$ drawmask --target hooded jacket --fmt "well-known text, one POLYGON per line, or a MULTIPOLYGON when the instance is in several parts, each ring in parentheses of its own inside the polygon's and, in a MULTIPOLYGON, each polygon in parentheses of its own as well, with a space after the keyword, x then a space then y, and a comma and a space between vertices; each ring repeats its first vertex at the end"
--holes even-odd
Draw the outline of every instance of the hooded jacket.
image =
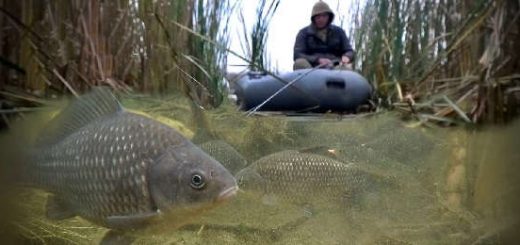
POLYGON ((294 49, 293 59, 304 58, 313 66, 319 65, 318 58, 328 58, 334 61, 336 60, 340 60, 343 55, 349 57, 351 61, 354 61, 354 52, 344 30, 336 25, 331 24, 334 18, 334 14, 330 8, 326 3, 319 1, 313 7, 311 15, 311 24, 308 26, 300 30, 296 38, 294 49), (326 28, 326 41, 323 41, 318 35, 317 30, 314 24, 314 18, 317 14, 328 13, 330 17, 329 19, 329 23, 326 28))

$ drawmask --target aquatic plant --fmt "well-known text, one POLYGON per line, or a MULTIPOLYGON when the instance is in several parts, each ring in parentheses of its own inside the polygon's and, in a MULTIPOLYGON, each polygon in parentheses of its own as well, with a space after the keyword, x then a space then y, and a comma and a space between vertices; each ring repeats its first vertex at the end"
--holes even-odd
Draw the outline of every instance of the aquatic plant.
POLYGON ((226 46, 227 40, 227 19, 231 14, 231 8, 228 1, 197 1, 191 0, 173 1, 167 0, 155 1, 137 0, 101 1, 73 1, 61 2, 55 1, 45 2, 28 0, 0 4, 0 22, 5 29, 0 35, 3 41, 2 58, 1 74, 2 78, 1 89, 21 94, 17 87, 37 96, 66 92, 77 95, 92 86, 107 85, 119 90, 138 90, 150 92, 164 92, 172 89, 185 91, 192 87, 190 77, 203 81, 200 85, 216 95, 211 94, 215 99, 210 103, 217 105, 222 98, 222 84, 220 79, 226 59, 225 53, 219 49, 212 49, 211 45, 192 36, 177 26, 169 24, 173 21, 193 29, 226 46), (207 84, 198 76, 192 74, 204 67, 204 74, 213 76, 207 84), (200 69, 191 69, 195 64, 200 69))
POLYGON ((422 121, 504 122, 517 115, 519 81, 518 70, 518 42, 511 41, 518 38, 517 31, 520 27, 518 2, 481 0, 477 1, 412 0, 389 1, 369 0, 355 2, 351 11, 351 32, 354 36, 353 41, 358 53, 357 66, 372 81, 384 103, 410 114, 422 121), (365 6, 359 6, 363 1, 365 6))
POLYGON ((247 25, 243 12, 240 13, 239 18, 242 24, 242 33, 243 35, 241 40, 242 50, 246 55, 246 56, 249 61, 249 67, 251 70, 258 71, 272 70, 267 50, 268 29, 273 17, 276 13, 281 0, 259 0, 256 9, 256 18, 252 28, 250 29, 247 25))
MULTIPOLYGON (((225 89, 224 76, 227 64, 227 52, 225 48, 229 48, 229 31, 228 26, 230 15, 234 8, 229 1, 207 0, 198 0, 195 4, 193 16, 193 29, 198 35, 189 35, 190 45, 190 52, 185 58, 192 62, 196 67, 191 74, 196 81, 203 84, 209 103, 202 103, 211 105, 214 107, 218 106, 222 102, 225 89), (200 38, 202 35, 213 42, 210 42, 204 39, 200 38), (219 47, 215 47, 214 43, 218 43, 219 47)), ((202 96, 199 89, 198 97, 202 96)))
MULTIPOLYGON (((92 86, 107 85, 119 90, 136 90, 150 92, 182 91, 203 107, 217 107, 222 100, 224 91, 222 78, 226 64, 228 37, 227 20, 235 12, 231 1, 191 0, 167 0, 149 1, 145 0, 89 1, 48 1, 22 0, 0 2, 0 84, 1 100, 11 103, 18 108, 38 105, 34 100, 65 93, 77 95, 92 86)), ((497 1, 398 0, 392 1, 370 0, 355 0, 352 5, 349 32, 357 53, 357 66, 373 83, 381 100, 380 105, 396 109, 423 122, 431 121, 451 124, 459 122, 507 122, 519 114, 520 88, 518 70, 518 31, 520 23, 518 2, 501 0, 497 1)), ((260 0, 256 10, 256 21, 252 27, 242 26, 243 47, 247 57, 241 57, 250 64, 251 69, 272 70, 266 46, 270 21, 277 12, 279 0, 260 0)))

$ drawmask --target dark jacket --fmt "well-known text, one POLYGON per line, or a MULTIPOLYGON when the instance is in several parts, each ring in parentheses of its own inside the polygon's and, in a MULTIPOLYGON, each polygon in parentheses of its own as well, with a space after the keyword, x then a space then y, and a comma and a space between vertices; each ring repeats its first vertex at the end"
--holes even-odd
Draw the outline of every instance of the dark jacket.
POLYGON ((293 59, 303 58, 310 62, 313 67, 319 65, 318 60, 320 58, 327 58, 340 61, 342 56, 345 55, 350 58, 353 63, 354 59, 354 52, 350 44, 350 40, 348 39, 344 30, 337 26, 330 24, 328 27, 326 42, 324 42, 316 35, 316 31, 312 24, 300 30, 297 36, 294 48, 294 54, 293 59))

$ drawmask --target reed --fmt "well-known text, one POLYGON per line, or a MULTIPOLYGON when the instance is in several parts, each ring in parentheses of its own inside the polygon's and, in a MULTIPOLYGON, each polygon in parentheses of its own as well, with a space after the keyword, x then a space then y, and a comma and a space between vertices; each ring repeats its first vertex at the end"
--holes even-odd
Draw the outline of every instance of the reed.
POLYGON ((1 88, 20 88, 38 96, 44 96, 50 93, 70 93, 76 95, 92 86, 107 85, 119 90, 137 90, 151 92, 163 92, 171 90, 180 90, 197 97, 207 97, 200 103, 216 106, 222 101, 223 89, 222 76, 226 61, 226 53, 221 49, 214 49, 210 43, 193 35, 170 23, 175 22, 187 27, 225 46, 228 42, 228 34, 227 23, 232 10, 229 1, 201 0, 168 0, 150 1, 146 0, 88 1, 75 0, 69 1, 46 1, 25 0, 21 1, 0 1, 0 23, 5 31, 0 33, 2 47, 0 53, 2 64, 0 68, 1 88))
POLYGON ((195 2, 193 18, 193 30, 199 35, 190 35, 190 52, 184 56, 193 64, 192 79, 196 82, 192 89, 197 95, 198 99, 202 105, 209 105, 216 108, 222 102, 225 89, 224 76, 227 64, 227 53, 225 48, 229 48, 229 31, 228 26, 230 14, 234 8, 230 1, 208 0, 199 0, 195 2))
MULTIPOLYGON (((227 58, 229 39, 228 21, 230 16, 236 13, 233 1, 199 0, 177 0, 51 1, 23 0, 19 1, 0 1, 0 91, 38 98, 65 93, 77 95, 92 86, 105 85, 124 91, 136 90, 159 93, 173 90, 182 91, 203 107, 216 107, 222 102, 224 93, 223 76, 227 58)), ((520 97, 518 43, 520 24, 519 2, 502 0, 451 1, 443 0, 395 0, 391 1, 373 0, 354 0, 351 12, 349 32, 357 53, 357 67, 373 84, 381 98, 392 108, 397 108, 422 121, 449 117, 457 121, 486 122, 499 123, 509 121, 517 116, 520 97)), ((280 0, 259 0, 256 10, 256 19, 252 26, 243 25, 242 44, 251 70, 273 70, 266 47, 271 18, 277 13, 280 0)), ((18 106, 30 106, 26 100, 18 106)), ((0 100, 11 100, 7 96, 0 100)))
POLYGON ((241 23, 243 23, 242 28, 242 33, 241 44, 243 51, 246 55, 246 57, 249 61, 249 69, 255 71, 259 71, 274 70, 275 68, 270 62, 270 58, 266 46, 268 35, 268 29, 271 23, 272 18, 277 12, 280 0, 259 0, 256 9, 255 21, 252 27, 248 27, 243 12, 241 12, 239 16, 241 23))
POLYGON ((357 65, 364 75, 372 81, 380 96, 391 105, 400 107, 421 120, 431 120, 430 116, 441 117, 455 117, 458 121, 473 122, 503 122, 516 116, 508 114, 514 104, 511 100, 518 100, 518 92, 504 93, 520 86, 519 80, 510 77, 518 73, 518 45, 511 41, 517 39, 520 26, 518 1, 494 1, 488 0, 468 1, 422 0, 417 1, 405 0, 384 1, 378 0, 368 0, 363 7, 359 8, 360 0, 355 3, 351 13, 353 41, 358 53, 357 65), (433 106, 419 110, 413 107, 415 102, 426 102, 435 105, 443 102, 446 106, 433 106), (422 116, 421 113, 428 113, 428 118, 422 116), (445 103, 447 99, 453 103, 445 103))

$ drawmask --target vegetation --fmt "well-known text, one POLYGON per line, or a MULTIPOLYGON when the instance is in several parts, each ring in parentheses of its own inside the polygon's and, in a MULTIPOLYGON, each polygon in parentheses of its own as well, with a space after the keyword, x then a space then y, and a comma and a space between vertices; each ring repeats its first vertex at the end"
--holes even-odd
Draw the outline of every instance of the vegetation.
POLYGON ((243 33, 243 37, 241 41, 243 51, 249 61, 249 68, 252 70, 259 71, 271 70, 272 68, 269 61, 269 57, 266 51, 266 45, 268 37, 268 30, 272 17, 275 15, 281 0, 260 0, 257 6, 256 13, 256 20, 250 32, 248 28, 242 11, 239 16, 241 21, 243 24, 242 29, 243 33))
MULTIPOLYGON (((0 99, 3 109, 2 116, 6 122, 5 113, 16 113, 42 103, 42 98, 67 93, 76 95, 92 86, 107 85, 119 90, 151 92, 180 91, 194 100, 198 105, 208 108, 216 107, 223 101, 224 87, 223 79, 227 62, 229 38, 228 20, 236 11, 236 1, 198 0, 178 0, 54 1, 25 0, 21 1, 0 1, 0 99)), ((372 0, 364 1, 358 0, 353 3, 350 33, 358 55, 357 66, 366 77, 374 83, 383 106, 393 107, 422 121, 457 122, 506 122, 519 113, 519 84, 518 39, 520 23, 518 2, 502 0, 455 1, 437 0, 398 0, 390 1, 372 0)), ((243 45, 252 70, 271 70, 270 64, 265 47, 270 21, 278 9, 279 0, 260 0, 256 10, 257 18, 252 27, 243 26, 243 45)))
POLYGON ((388 103, 413 114, 423 120, 437 120, 446 121, 445 116, 452 114, 468 122, 503 122, 511 119, 518 111, 518 105, 520 82, 518 51, 520 47, 518 41, 520 26, 519 3, 514 1, 490 0, 467 1, 425 0, 398 0, 392 1, 370 0, 360 7, 361 1, 358 0, 352 10, 352 27, 351 31, 354 35, 353 41, 358 52, 358 65, 364 74, 373 82, 379 93, 388 103))
POLYGON ((44 96, 53 93, 71 93, 76 95, 91 86, 107 85, 120 90, 137 90, 149 92, 159 92, 171 89, 183 91, 203 106, 217 106, 222 100, 222 86, 223 68, 226 64, 225 53, 220 49, 212 49, 210 44, 194 37, 182 29, 179 25, 188 27, 227 47, 227 29, 225 28, 231 8, 228 1, 204 0, 159 1, 135 0, 101 1, 97 0, 87 1, 47 1, 25 0, 23 1, 0 1, 0 24, 4 30, 0 33, 1 46, 0 89, 4 92, 10 92, 20 95, 22 92, 14 88, 21 88, 25 91, 23 98, 44 96))
MULTIPOLYGON (((276 151, 329 145, 344 162, 364 162, 402 173, 406 178, 402 189, 385 192, 382 199, 373 199, 373 206, 367 206, 346 222, 330 223, 342 215, 324 212, 327 222, 322 224, 314 220, 281 236, 272 234, 277 224, 263 224, 261 218, 273 220, 249 205, 232 206, 221 216, 233 219, 228 226, 236 227, 236 220, 242 221, 238 228, 212 231, 197 225, 195 230, 181 230, 169 237, 157 237, 164 243, 197 242, 230 244, 229 239, 241 243, 255 239, 267 244, 282 238, 280 243, 309 242, 309 233, 324 244, 347 231, 345 238, 367 243, 430 243, 444 233, 441 243, 499 243, 505 233, 516 231, 517 224, 507 224, 510 217, 517 218, 518 191, 515 150, 518 127, 501 132, 489 131, 490 137, 459 131, 404 127, 397 121, 393 113, 354 118, 348 123, 337 122, 334 116, 314 124, 275 117, 244 117, 228 104, 207 114, 195 109, 217 107, 223 100, 224 93, 222 79, 228 53, 228 19, 236 10, 232 0, 94 0, 14 1, 0 0, 0 128, 9 123, 9 115, 29 111, 36 106, 47 104, 47 98, 66 94, 80 94, 91 86, 108 85, 118 90, 150 93, 181 92, 199 105, 190 107, 177 93, 158 99, 132 94, 126 102, 129 108, 138 109, 148 105, 146 112, 161 121, 179 126, 185 134, 203 141, 216 138, 228 141, 252 161, 276 151), (262 236, 250 231, 255 224, 267 230, 262 236), (360 230, 352 224, 372 227, 356 237, 360 230), (251 214, 260 214, 260 219, 241 220, 251 214), (242 232, 235 236, 230 232, 240 228, 242 232), (171 122, 167 117, 173 117, 183 123, 171 122), (330 227, 339 229, 331 237, 330 227), (199 130, 202 123, 209 132, 199 130), (498 220, 485 221, 489 217, 498 220)), ((425 122, 453 123, 457 122, 498 123, 507 122, 520 113, 520 65, 519 58, 520 2, 504 0, 391 0, 355 0, 352 9, 350 36, 357 52, 356 66, 376 87, 381 107, 388 107, 425 122)), ((106 230, 77 219, 54 223, 44 218, 45 193, 8 191, 4 196, 6 184, 0 191, 3 200, 9 200, 13 192, 13 200, 25 202, 4 204, 10 214, 13 207, 29 211, 20 219, 13 213, 15 241, 33 243, 88 243, 99 240, 106 230)), ((250 35, 243 27, 247 58, 251 69, 271 69, 265 46, 270 19, 276 12, 279 0, 261 0, 257 10, 257 18, 250 35)), ((8 174, 12 165, 0 166, 0 184, 8 174)), ((280 220, 287 219, 283 210, 280 220)))
POLYGON ((228 25, 230 14, 234 7, 230 5, 229 0, 222 1, 216 0, 198 0, 196 4, 196 10, 193 14, 194 21, 193 30, 199 34, 213 41, 209 42, 195 35, 190 35, 190 55, 188 60, 194 61, 197 68, 193 74, 194 78, 194 82, 205 81, 203 86, 195 86, 195 88, 207 88, 205 95, 209 97, 209 103, 216 108, 222 101, 224 92, 223 80, 227 64, 227 55, 225 49, 215 47, 214 43, 217 43, 226 49, 229 45, 228 25))

